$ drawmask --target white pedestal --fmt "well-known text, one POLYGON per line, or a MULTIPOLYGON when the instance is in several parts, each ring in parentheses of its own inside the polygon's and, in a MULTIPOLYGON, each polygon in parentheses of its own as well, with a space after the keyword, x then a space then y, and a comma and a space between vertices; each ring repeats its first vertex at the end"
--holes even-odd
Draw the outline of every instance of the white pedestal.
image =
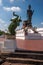
POLYGON ((2 51, 5 52, 15 52, 16 48, 16 40, 11 40, 7 39, 4 43, 4 47, 2 51))
POLYGON ((0 41, 0 51, 2 51, 2 49, 4 46, 4 41, 0 41))

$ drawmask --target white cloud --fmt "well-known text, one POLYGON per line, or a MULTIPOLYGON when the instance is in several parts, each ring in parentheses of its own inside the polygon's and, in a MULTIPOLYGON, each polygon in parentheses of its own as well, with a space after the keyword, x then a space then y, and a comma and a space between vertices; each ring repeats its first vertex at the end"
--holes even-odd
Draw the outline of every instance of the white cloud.
POLYGON ((10 0, 11 3, 15 1, 14 0, 10 0))
POLYGON ((5 28, 8 24, 4 24, 5 28))
POLYGON ((5 31, 8 27, 9 24, 3 20, 1 18, 0 20, 0 30, 1 30, 5 31))
MULTIPOLYGON (((17 2, 20 1, 20 0, 10 0, 11 3, 15 1, 17 2)), ((21 1, 25 2, 25 0, 21 0, 21 1)))
POLYGON ((1 18, 0 20, 0 24, 4 24, 5 22, 5 20, 4 22, 1 18))
POLYGON ((0 0, 0 7, 2 4, 2 0, 0 0))
POLYGON ((8 7, 3 7, 3 9, 7 11, 11 11, 12 10, 8 7))
POLYGON ((20 11, 21 10, 20 7, 11 7, 11 10, 14 11, 20 11))
POLYGON ((4 10, 9 11, 13 11, 18 12, 22 9, 19 7, 3 7, 4 10))
POLYGON ((25 0, 22 1, 25 2, 25 0))
POLYGON ((5 20, 4 22, 1 18, 0 21, 0 30, 4 30, 4 28, 5 20))
POLYGON ((40 23, 43 25, 43 22, 40 23))

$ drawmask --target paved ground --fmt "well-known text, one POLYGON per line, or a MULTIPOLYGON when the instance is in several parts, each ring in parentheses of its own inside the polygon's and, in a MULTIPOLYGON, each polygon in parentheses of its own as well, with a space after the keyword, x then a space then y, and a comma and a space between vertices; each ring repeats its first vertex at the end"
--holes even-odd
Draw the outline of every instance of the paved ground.
POLYGON ((32 64, 26 64, 16 63, 12 63, 6 62, 0 65, 34 65, 32 64))

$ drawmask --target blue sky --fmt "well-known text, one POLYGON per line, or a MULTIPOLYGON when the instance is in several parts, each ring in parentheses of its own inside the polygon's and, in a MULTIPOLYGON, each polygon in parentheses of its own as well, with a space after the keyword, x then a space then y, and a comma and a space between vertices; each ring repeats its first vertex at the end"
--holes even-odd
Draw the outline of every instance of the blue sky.
MULTIPOLYGON (((2 30, 6 30, 8 27, 11 21, 9 20, 14 16, 12 15, 13 11, 19 15, 20 17, 21 15, 21 19, 24 21, 25 20, 27 19, 27 15, 26 12, 27 14, 28 5, 31 4, 32 8, 33 11, 34 9, 34 13, 32 19, 32 25, 38 27, 43 27, 43 0, 0 0, 0 29, 2 30)), ((23 22, 20 24, 20 29, 22 26, 22 24, 23 22)))

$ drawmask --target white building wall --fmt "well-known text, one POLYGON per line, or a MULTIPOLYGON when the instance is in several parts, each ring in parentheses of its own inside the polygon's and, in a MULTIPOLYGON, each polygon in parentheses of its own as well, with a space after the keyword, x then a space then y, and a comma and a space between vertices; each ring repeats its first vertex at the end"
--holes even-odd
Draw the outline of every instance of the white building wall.
POLYGON ((27 30, 27 34, 26 36, 24 30, 18 30, 16 34, 16 39, 43 39, 43 28, 39 28, 37 29, 38 33, 33 33, 35 32, 31 29, 29 29, 27 30))
POLYGON ((25 33, 23 29, 22 30, 16 31, 16 39, 23 39, 24 41, 25 37, 25 33))

